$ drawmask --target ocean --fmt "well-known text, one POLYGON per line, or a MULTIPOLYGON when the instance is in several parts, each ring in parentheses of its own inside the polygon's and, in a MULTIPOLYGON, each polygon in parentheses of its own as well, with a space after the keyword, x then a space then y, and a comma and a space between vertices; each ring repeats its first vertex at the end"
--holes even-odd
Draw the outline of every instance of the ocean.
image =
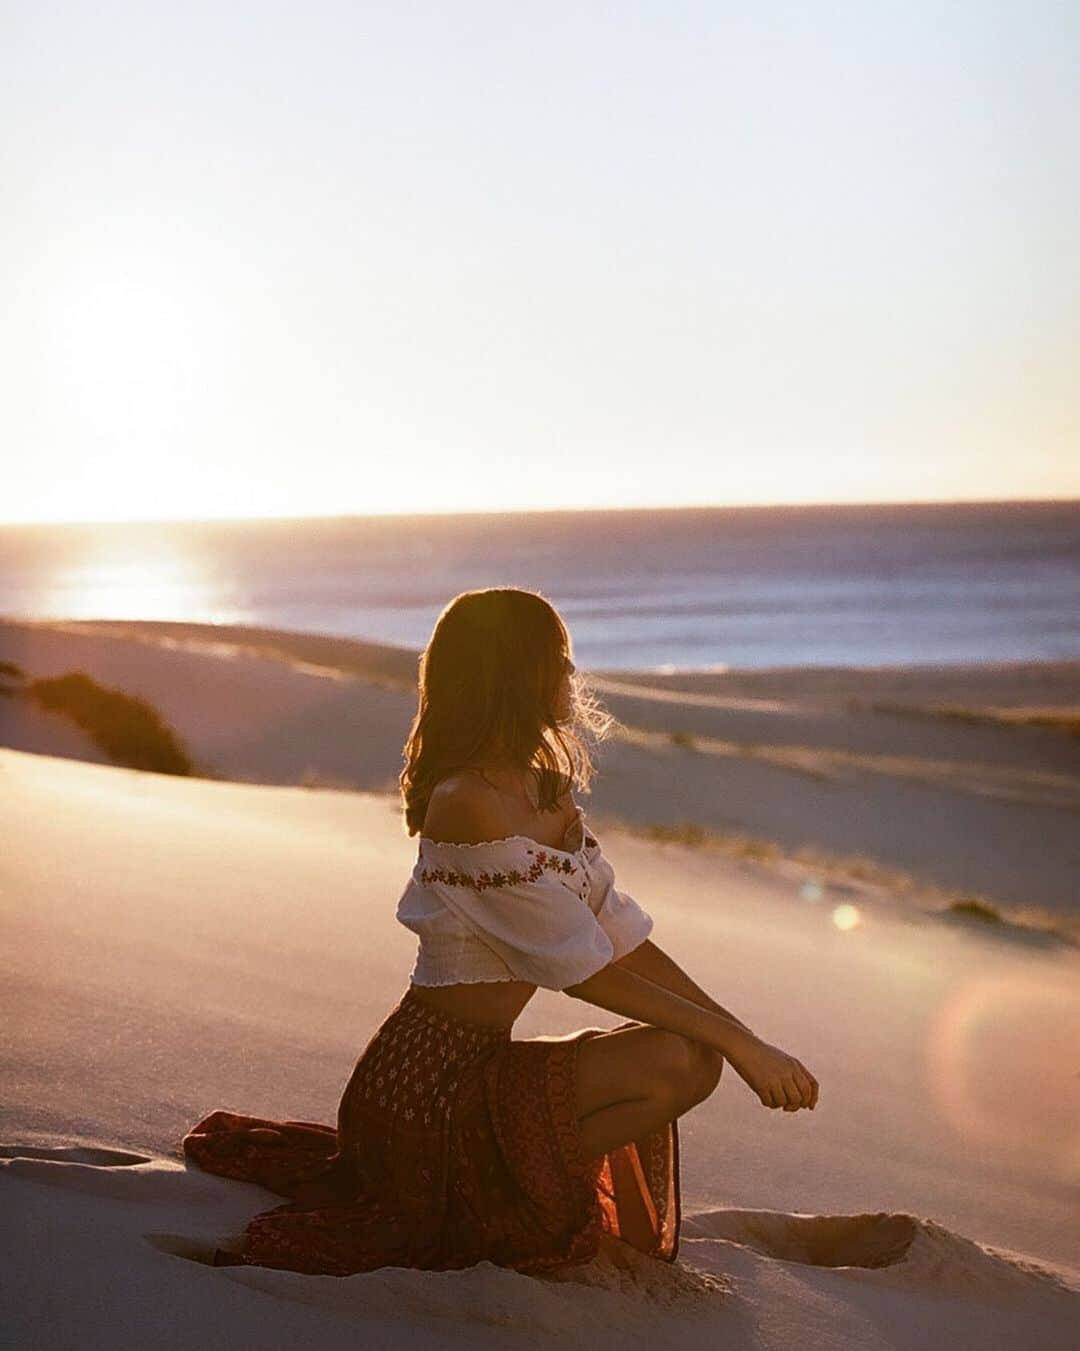
POLYGON ((0 527, 0 615, 9 618, 138 618, 258 625, 355 637, 420 649, 442 608, 462 590, 505 584, 539 591, 557 607, 570 629, 576 661, 583 669, 697 671, 788 666, 882 665, 1080 658, 1080 501, 667 509, 210 522, 0 527))

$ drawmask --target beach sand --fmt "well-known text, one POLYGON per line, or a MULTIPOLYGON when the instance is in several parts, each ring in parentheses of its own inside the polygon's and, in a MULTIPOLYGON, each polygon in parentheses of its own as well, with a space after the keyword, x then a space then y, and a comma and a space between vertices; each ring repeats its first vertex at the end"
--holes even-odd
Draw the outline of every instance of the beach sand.
MULTIPOLYGON (((0 1131, 4 1327, 17 1347, 456 1346, 741 1347, 1074 1347, 1080 1311, 1080 1082, 1075 1063, 1080 1017, 1075 921, 1077 742, 1066 725, 1029 727, 935 716, 932 705, 1068 709, 1075 700, 1076 664, 920 676, 916 684, 870 672, 665 678, 594 675, 637 690, 603 696, 624 728, 599 750, 595 793, 578 796, 627 890, 655 916, 654 940, 757 1032, 805 1061, 822 1086, 815 1112, 769 1112, 728 1066, 714 1095, 680 1119, 684 1229, 675 1267, 620 1251, 544 1280, 482 1264, 458 1273, 384 1269, 343 1279, 205 1263, 277 1196, 184 1166, 180 1136, 212 1108, 330 1123, 357 1055, 404 988, 416 941, 392 916, 415 855, 394 794, 417 654, 342 640, 228 630, 225 650, 187 647, 210 625, 0 625, 0 656, 36 678, 78 669, 154 703, 201 762, 202 778, 116 767, 72 725, 19 699, 0 700, 0 881, 4 1087, 0 1131), (943 907, 954 870, 975 854, 997 855, 993 872, 1029 888, 985 891, 1011 919, 991 924, 943 907), (901 818, 920 803, 926 846, 917 857, 901 818), (923 709, 909 714, 850 708, 878 697, 923 709), (821 837, 831 809, 851 829, 821 837), (1019 922, 1025 903, 1042 915, 1039 928, 1019 922), (825 778, 793 766, 794 746, 825 778), (747 740, 755 754, 714 748, 747 740)), ((616 1015, 541 989, 514 1027, 516 1038, 615 1024, 616 1015)))

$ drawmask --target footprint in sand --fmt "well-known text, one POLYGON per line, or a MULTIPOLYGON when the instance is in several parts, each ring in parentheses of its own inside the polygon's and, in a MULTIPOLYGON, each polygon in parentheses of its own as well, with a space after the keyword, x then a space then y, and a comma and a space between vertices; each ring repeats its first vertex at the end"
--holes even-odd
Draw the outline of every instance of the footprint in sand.
POLYGON ((9 1143, 0 1143, 0 1158, 23 1158, 44 1159, 59 1162, 74 1162, 99 1166, 131 1166, 151 1162, 152 1156, 114 1149, 78 1145, 48 1147, 9 1143))
POLYGON ((1052 1301, 1061 1296, 1074 1309, 1080 1289, 1065 1271, 1020 1254, 974 1241, 930 1219, 904 1212, 880 1212, 839 1215, 809 1215, 777 1211, 732 1209, 711 1211, 684 1217, 684 1234, 706 1247, 711 1239, 731 1242, 767 1258, 834 1270, 847 1280, 980 1300, 991 1305, 1015 1306, 1029 1299, 1052 1301))
POLYGON ((918 1221, 909 1214, 884 1212, 850 1215, 804 1215, 764 1210, 732 1210, 710 1212, 687 1218, 686 1223, 696 1237, 727 1239, 753 1249, 763 1255, 818 1266, 855 1266, 875 1268, 891 1265, 904 1257, 918 1233, 918 1221))

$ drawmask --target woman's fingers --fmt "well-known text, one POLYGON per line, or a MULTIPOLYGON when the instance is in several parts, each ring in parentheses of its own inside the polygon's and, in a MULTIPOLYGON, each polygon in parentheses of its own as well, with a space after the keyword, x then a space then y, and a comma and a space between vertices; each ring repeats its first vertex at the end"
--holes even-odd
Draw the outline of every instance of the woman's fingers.
POLYGON ((760 1101, 767 1107, 793 1111, 806 1107, 812 1109, 817 1104, 819 1088, 817 1080, 799 1061, 792 1057, 793 1067, 789 1073, 776 1079, 765 1087, 759 1094, 760 1101))
POLYGON ((780 1107, 788 1111, 794 1111, 806 1107, 812 1107, 817 1099, 817 1083, 809 1073, 800 1067, 796 1069, 789 1075, 771 1085, 767 1091, 767 1098, 763 1096, 762 1100, 767 1106, 780 1107))
POLYGON ((815 1107, 818 1099, 819 1085, 816 1079, 806 1068, 801 1062, 797 1062, 800 1068, 805 1075, 809 1083, 811 1090, 811 1096, 808 1104, 811 1108, 815 1107))
POLYGON ((800 1095, 790 1077, 786 1079, 779 1079, 769 1085, 761 1097, 763 1104, 771 1108, 782 1108, 787 1109, 800 1106, 800 1095))
POLYGON ((814 1093, 813 1082, 810 1075, 800 1064, 795 1071, 794 1078, 800 1093, 802 1106, 808 1107, 812 1105, 814 1093))

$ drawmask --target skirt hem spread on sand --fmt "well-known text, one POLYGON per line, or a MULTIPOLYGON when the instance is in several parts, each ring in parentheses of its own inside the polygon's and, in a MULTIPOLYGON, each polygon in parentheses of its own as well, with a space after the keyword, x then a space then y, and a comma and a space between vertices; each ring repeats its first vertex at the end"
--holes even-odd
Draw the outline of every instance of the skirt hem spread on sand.
POLYGON ((263 1186, 289 1200, 249 1221, 237 1250, 216 1249, 214 1265, 260 1265, 314 1274, 348 1275, 389 1265, 434 1269, 462 1268, 483 1260, 528 1273, 591 1261, 606 1233, 666 1262, 677 1259, 680 1220, 678 1120, 592 1160, 585 1157, 576 1110, 576 1057, 583 1040, 613 1029, 584 1028, 565 1036, 514 1041, 509 1030, 465 1022, 423 1003, 409 986, 365 1047, 341 1098, 337 1128, 318 1122, 268 1119, 220 1109, 202 1118, 182 1139, 184 1158, 205 1171, 263 1186))

